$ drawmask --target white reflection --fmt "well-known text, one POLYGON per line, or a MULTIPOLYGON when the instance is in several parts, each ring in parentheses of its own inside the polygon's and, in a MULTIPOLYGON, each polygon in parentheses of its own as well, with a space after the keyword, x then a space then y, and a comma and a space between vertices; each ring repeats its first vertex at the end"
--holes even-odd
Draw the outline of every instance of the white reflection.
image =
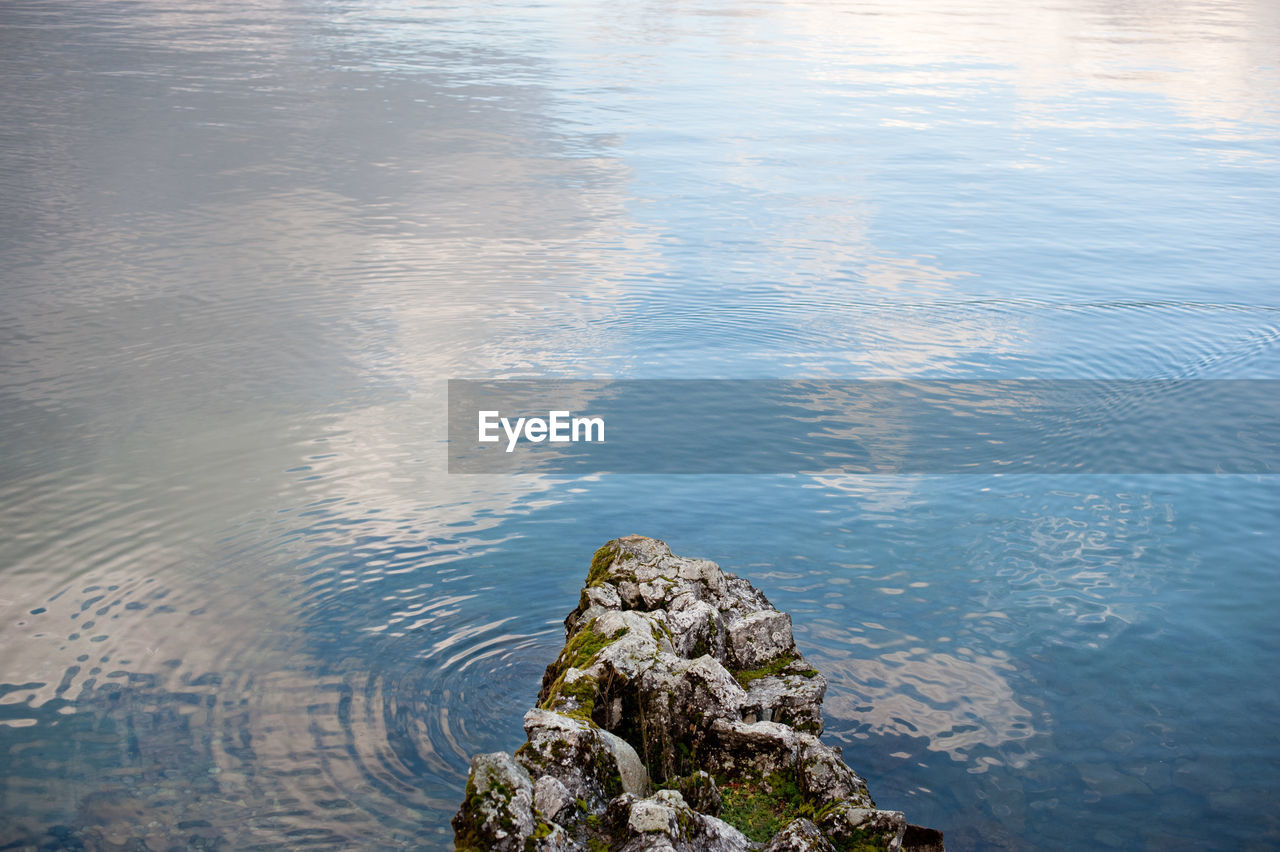
MULTIPOLYGON (((953 654, 917 649, 887 653, 870 659, 835 659, 824 663, 823 670, 833 686, 823 706, 828 718, 867 727, 858 737, 889 735, 926 738, 928 750, 945 752, 957 760, 969 762, 978 747, 999 751, 1014 769, 1034 759, 1035 753, 1024 746, 1009 747, 1036 734, 1031 712, 1019 702, 1003 674, 1014 670, 1013 664, 998 656, 973 653, 953 654)), ((985 771, 992 758, 983 750, 983 760, 972 760, 970 771, 985 771)))
POLYGON ((1081 90, 1151 94, 1165 99, 1190 120, 1224 131, 1239 132, 1241 124, 1274 124, 1279 116, 1280 69, 1275 62, 1274 46, 1280 38, 1280 13, 1268 0, 1148 2, 1119 6, 1100 0, 1077 0, 1064 4, 973 3, 960 0, 915 0, 906 4, 872 2, 796 3, 788 4, 784 25, 804 32, 806 51, 824 62, 814 79, 843 85, 855 80, 888 82, 895 93, 938 98, 922 117, 904 120, 923 129, 964 119, 946 110, 946 98, 997 82, 1013 86, 1019 94, 1019 109, 1029 124, 1039 121, 1065 127, 1075 120, 1061 100, 1078 97, 1081 90))

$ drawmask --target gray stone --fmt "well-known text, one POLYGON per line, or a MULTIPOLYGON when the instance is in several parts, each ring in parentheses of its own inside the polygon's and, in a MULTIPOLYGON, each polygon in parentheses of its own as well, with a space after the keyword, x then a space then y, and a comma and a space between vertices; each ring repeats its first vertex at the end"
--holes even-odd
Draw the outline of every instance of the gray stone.
POLYGON ((646 794, 650 785, 648 771, 632 746, 625 740, 605 730, 599 730, 598 733, 602 741, 613 757, 618 771, 623 792, 641 796, 646 794))
POLYGON ((675 850, 679 852, 747 852, 753 848, 752 842, 736 828, 720 820, 693 810, 684 800, 679 791, 663 790, 649 798, 630 802, 626 822, 627 839, 620 847, 623 852, 652 852, 656 850, 675 850))
POLYGON ((802 744, 798 759, 798 777, 801 790, 814 799, 825 802, 847 801, 861 807, 874 807, 865 782, 830 748, 816 740, 802 744))
POLYGON ((536 825, 533 813, 533 787, 529 774, 506 753, 497 752, 474 756, 467 784, 467 801, 453 821, 457 849, 494 850, 498 852, 518 852, 523 849, 525 840, 533 834, 536 825))
POLYGON ((564 809, 573 803, 573 798, 566 787, 555 777, 548 775, 543 775, 537 779, 533 786, 533 803, 536 813, 546 820, 552 822, 556 821, 564 809))
POLYGON ((782 722, 815 734, 821 734, 823 727, 821 705, 827 686, 825 679, 820 675, 805 676, 784 674, 759 678, 749 683, 743 704, 744 712, 753 714, 756 720, 782 722))
POLYGON ((743 670, 756 669, 785 655, 796 656, 790 617, 775 610, 758 610, 735 619, 727 623, 729 664, 734 668, 743 670))
POLYGON ((817 825, 837 847, 851 845, 855 842, 870 843, 889 852, 900 852, 906 828, 905 816, 900 812, 857 807, 851 804, 844 804, 831 809, 823 814, 817 825))
POLYGON ((532 776, 549 775, 561 783, 573 799, 582 799, 592 805, 600 806, 623 791, 621 775, 613 748, 602 737, 599 729, 586 722, 549 711, 536 709, 526 712, 524 726, 529 740, 517 753, 516 758, 532 776))
POLYGON ((714 774, 734 778, 743 776, 762 777, 777 773, 791 773, 795 771, 799 754, 804 745, 799 738, 807 736, 784 724, 764 721, 748 723, 735 719, 731 720, 717 719, 712 729, 719 747, 710 757, 708 769, 714 774))
POLYGON ((726 632, 720 611, 705 601, 689 597, 682 598, 683 608, 671 611, 667 618, 668 628, 676 639, 671 650, 683 657, 694 658, 708 654, 720 661, 725 661, 725 642, 726 632))
POLYGON ((632 806, 627 825, 629 831, 639 834, 654 832, 660 832, 674 834, 678 829, 675 810, 664 803, 654 800, 645 800, 637 802, 632 806))
POLYGON ((773 837, 762 852, 836 852, 835 848, 811 820, 800 818, 789 823, 773 837))
POLYGON ((790 617, 776 610, 752 584, 706 560, 676 558, 662 541, 629 535, 608 543, 596 553, 577 607, 565 618, 566 645, 543 676, 537 707, 524 716, 528 741, 515 756, 481 755, 474 760, 467 798, 454 821, 457 848, 552 852, 684 850, 691 852, 825 852, 863 843, 894 852, 941 852, 941 833, 908 825, 900 812, 876 810, 863 779, 845 764, 839 751, 819 741, 826 681, 808 666, 795 646, 790 617), (720 817, 731 816, 748 828, 761 823, 743 819, 744 809, 778 807, 783 790, 795 814, 821 814, 820 820, 794 818, 772 837, 748 837, 720 817))

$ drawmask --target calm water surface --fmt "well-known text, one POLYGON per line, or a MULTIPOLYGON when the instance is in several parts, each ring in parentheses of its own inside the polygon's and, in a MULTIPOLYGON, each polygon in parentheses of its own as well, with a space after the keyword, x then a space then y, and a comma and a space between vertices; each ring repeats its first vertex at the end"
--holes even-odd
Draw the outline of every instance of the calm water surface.
POLYGON ((1280 378, 1280 8, 1268 0, 961 2, 420 3, 13 0, 0 8, 0 849, 446 848, 471 753, 513 748, 593 549, 613 536, 639 531, 748 575, 794 617, 800 646, 829 676, 828 736, 871 781, 878 802, 946 831, 949 849, 1256 849, 1280 847, 1280 691, 1279 484, 1269 476, 451 477, 444 472, 445 380, 452 377, 785 378, 1280 378))

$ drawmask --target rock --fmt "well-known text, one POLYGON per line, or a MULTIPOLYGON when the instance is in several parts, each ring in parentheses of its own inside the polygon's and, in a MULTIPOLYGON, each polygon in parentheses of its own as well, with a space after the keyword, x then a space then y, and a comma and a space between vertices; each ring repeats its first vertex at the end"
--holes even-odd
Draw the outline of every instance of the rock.
POLYGON ((842 804, 830 810, 819 819, 818 826, 837 848, 848 848, 858 844, 897 852, 901 849, 906 827, 904 815, 900 812, 858 807, 852 804, 842 804))
POLYGON ((577 607, 565 618, 566 644, 543 676, 537 704, 523 719, 528 740, 515 755, 478 755, 473 761, 465 801, 454 821, 456 848, 507 850, 698 850, 702 852, 828 852, 849 848, 935 852, 943 849, 941 832, 908 825, 902 813, 876 809, 863 780, 820 738, 826 681, 806 663, 795 645, 790 616, 777 611, 752 584, 705 560, 678 558, 659 540, 630 535, 610 542, 595 553, 577 607))
POLYGON ((627 741, 605 730, 599 730, 601 741, 613 756, 623 791, 636 795, 644 795, 649 789, 649 778, 647 770, 634 749, 627 741))
POLYGON ((554 777, 549 775, 545 775, 538 778, 533 787, 533 804, 536 811, 550 821, 558 820, 563 810, 575 802, 564 784, 554 777))
POLYGON ((534 833, 536 826, 533 816, 533 786, 528 773, 505 752, 477 755, 473 759, 466 789, 466 801, 452 822, 455 832, 455 845, 458 850, 493 850, 500 852, 523 850, 525 841, 534 833))
POLYGON ((733 621, 727 626, 729 659, 735 669, 743 670, 755 669, 786 654, 796 657, 790 617, 786 614, 775 611, 762 610, 750 613, 733 621))
POLYGON ((536 709, 526 712, 524 725, 529 741, 517 751, 516 758, 529 775, 552 777, 564 787, 573 800, 581 799, 593 806, 602 806, 615 796, 624 792, 622 770, 619 766, 615 743, 605 738, 607 733, 587 722, 550 711, 536 709))
POLYGON ((903 837, 902 846, 903 852, 944 852, 943 836, 941 832, 934 829, 908 824, 903 837))
POLYGON ((722 798, 714 779, 709 773, 703 770, 699 770, 691 774, 677 778, 674 783, 675 787, 681 794, 684 800, 696 811, 718 817, 721 813, 722 803, 722 798))
POLYGON ((623 806, 629 806, 625 822, 626 838, 619 848, 627 852, 647 852, 651 850, 675 850, 682 852, 748 852, 754 845, 737 829, 721 820, 695 811, 685 802, 679 792, 672 790, 661 790, 651 798, 626 802, 623 806))
POLYGON ((836 852, 835 847, 826 838, 813 822, 805 818, 799 818, 789 823, 773 837, 765 848, 763 852, 836 852))
POLYGON ((865 781, 843 762, 842 758, 831 749, 811 736, 803 745, 798 759, 797 774, 802 791, 812 798, 826 802, 840 801, 858 804, 864 807, 874 807, 865 781))
POLYGON ((743 705, 745 712, 755 718, 747 718, 744 714, 744 721, 778 721, 815 734, 821 734, 823 727, 821 712, 821 703, 826 691, 826 681, 819 677, 803 677, 796 675, 784 675, 779 677, 762 678, 749 682, 747 693, 743 705))
POLYGON ((553 823, 540 822, 533 836, 525 841, 524 849, 528 852, 586 852, 583 846, 579 843, 562 827, 553 823))

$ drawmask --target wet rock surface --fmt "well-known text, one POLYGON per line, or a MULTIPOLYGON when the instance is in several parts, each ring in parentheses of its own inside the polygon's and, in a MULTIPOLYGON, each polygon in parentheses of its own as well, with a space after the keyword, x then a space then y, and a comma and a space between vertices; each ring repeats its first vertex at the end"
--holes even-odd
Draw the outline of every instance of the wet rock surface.
POLYGON ((790 617, 774 609, 759 590, 708 561, 674 556, 662 541, 630 535, 610 542, 595 553, 578 605, 565 620, 566 644, 544 675, 537 706, 523 717, 528 740, 513 756, 498 752, 474 757, 463 804, 453 821, 458 850, 627 850, 705 850, 711 852, 807 850, 932 852, 943 849, 941 832, 908 824, 901 812, 876 809, 864 780, 845 764, 839 751, 821 742, 821 704, 827 684, 795 648, 790 617))

